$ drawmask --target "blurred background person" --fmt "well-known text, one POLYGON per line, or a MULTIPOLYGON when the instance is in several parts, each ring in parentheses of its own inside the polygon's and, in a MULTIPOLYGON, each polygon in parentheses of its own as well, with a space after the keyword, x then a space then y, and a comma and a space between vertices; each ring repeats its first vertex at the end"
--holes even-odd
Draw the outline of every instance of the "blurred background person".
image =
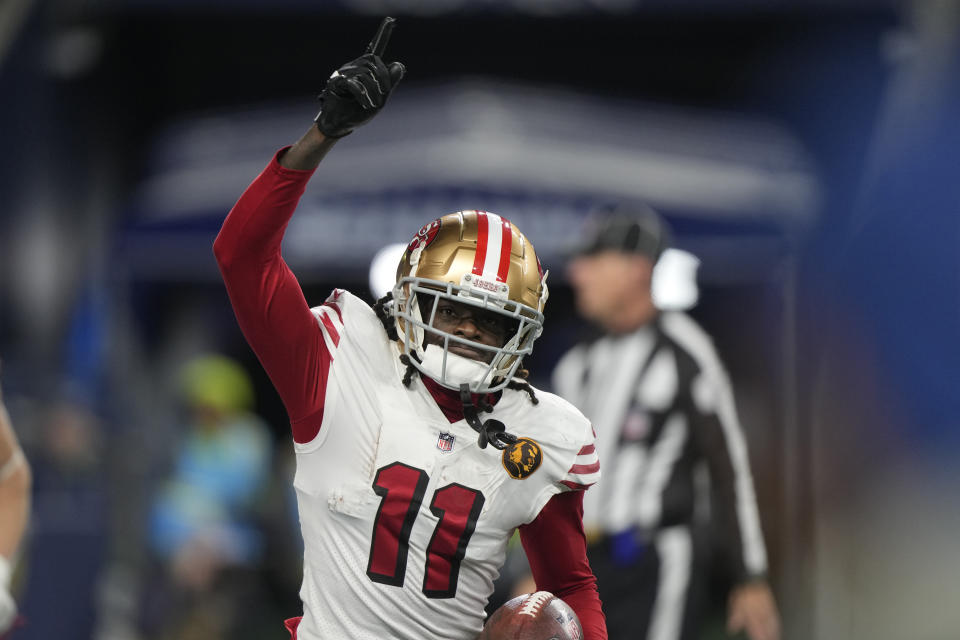
POLYGON ((109 519, 110 507, 104 463, 103 420, 86 401, 68 391, 62 391, 23 416, 30 433, 24 433, 24 445, 30 456, 33 478, 31 526, 24 554, 25 584, 22 609, 24 624, 14 637, 18 640, 39 640, 45 638, 62 638, 66 640, 87 640, 95 628, 97 588, 109 543, 109 519), (51 602, 57 603, 55 614, 51 613, 51 602))
POLYGON ((161 484, 150 509, 148 534, 154 565, 144 577, 143 633, 150 639, 212 639, 257 637, 256 618, 260 605, 258 569, 265 543, 258 508, 269 489, 272 457, 272 443, 268 425, 252 411, 255 391, 248 373, 236 362, 224 355, 202 355, 185 364, 180 379, 184 417, 170 470, 161 484))
POLYGON ((778 640, 780 619, 766 578, 767 562, 745 439, 739 423, 730 382, 709 336, 685 312, 657 310, 653 296, 653 267, 671 242, 666 220, 648 206, 629 202, 593 214, 567 271, 579 315, 601 329, 604 334, 567 352, 554 370, 554 389, 589 416, 599 437, 597 446, 606 471, 595 495, 586 498, 584 507, 591 563, 595 568, 611 639, 692 640, 700 637, 712 547, 718 548, 730 581, 728 632, 745 631, 750 640, 778 640), (709 527, 697 519, 711 494, 709 527), (705 471, 710 485, 706 492, 700 475, 705 471))
POLYGON ((31 470, 20 446, 3 399, 2 388, 0 388, 0 637, 10 630, 16 621, 17 609, 11 590, 11 579, 17 552, 25 533, 29 519, 30 505, 31 470))

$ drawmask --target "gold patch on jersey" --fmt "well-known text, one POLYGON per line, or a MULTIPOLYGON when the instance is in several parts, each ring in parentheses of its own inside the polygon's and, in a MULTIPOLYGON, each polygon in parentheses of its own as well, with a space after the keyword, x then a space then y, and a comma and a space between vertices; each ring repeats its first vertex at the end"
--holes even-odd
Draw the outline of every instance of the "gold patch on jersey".
POLYGON ((540 444, 528 438, 520 438, 517 442, 506 448, 502 455, 502 464, 512 479, 524 479, 533 474, 540 466, 543 456, 540 444))

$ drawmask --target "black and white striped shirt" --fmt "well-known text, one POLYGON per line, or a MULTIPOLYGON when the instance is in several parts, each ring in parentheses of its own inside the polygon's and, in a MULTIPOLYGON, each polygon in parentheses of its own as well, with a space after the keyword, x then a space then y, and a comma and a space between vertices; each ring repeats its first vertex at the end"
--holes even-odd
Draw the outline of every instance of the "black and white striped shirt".
POLYGON ((554 391, 580 408, 593 423, 598 436, 597 447, 604 466, 604 477, 585 498, 585 526, 609 534, 635 526, 650 531, 693 522, 698 491, 697 470, 705 465, 716 497, 714 517, 722 524, 724 554, 738 580, 765 574, 767 563, 745 440, 737 415, 730 381, 709 336, 685 313, 673 311, 661 313, 656 321, 627 335, 607 335, 592 343, 578 345, 562 357, 553 374, 554 391))

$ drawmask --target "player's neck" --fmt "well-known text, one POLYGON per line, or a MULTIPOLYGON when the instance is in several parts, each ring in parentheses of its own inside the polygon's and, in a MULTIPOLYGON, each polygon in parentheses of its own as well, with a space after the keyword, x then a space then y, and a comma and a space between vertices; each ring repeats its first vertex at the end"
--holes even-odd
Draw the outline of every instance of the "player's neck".
MULTIPOLYGON (((420 375, 424 385, 450 423, 464 419, 463 404, 460 399, 458 391, 444 387, 428 376, 420 375)), ((477 405, 482 397, 491 405, 495 405, 501 396, 500 392, 483 395, 479 394, 471 394, 472 401, 477 405)))

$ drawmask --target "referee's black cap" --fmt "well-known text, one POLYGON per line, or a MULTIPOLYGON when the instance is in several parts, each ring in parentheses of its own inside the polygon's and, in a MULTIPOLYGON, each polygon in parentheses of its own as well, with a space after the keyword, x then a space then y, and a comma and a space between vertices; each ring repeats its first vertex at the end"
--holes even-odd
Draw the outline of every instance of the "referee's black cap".
POLYGON ((671 242, 671 234, 668 224, 660 214, 647 204, 640 202, 631 202, 602 206, 595 209, 588 215, 579 241, 571 251, 571 256, 591 255, 610 250, 623 253, 643 255, 656 262, 671 242))

